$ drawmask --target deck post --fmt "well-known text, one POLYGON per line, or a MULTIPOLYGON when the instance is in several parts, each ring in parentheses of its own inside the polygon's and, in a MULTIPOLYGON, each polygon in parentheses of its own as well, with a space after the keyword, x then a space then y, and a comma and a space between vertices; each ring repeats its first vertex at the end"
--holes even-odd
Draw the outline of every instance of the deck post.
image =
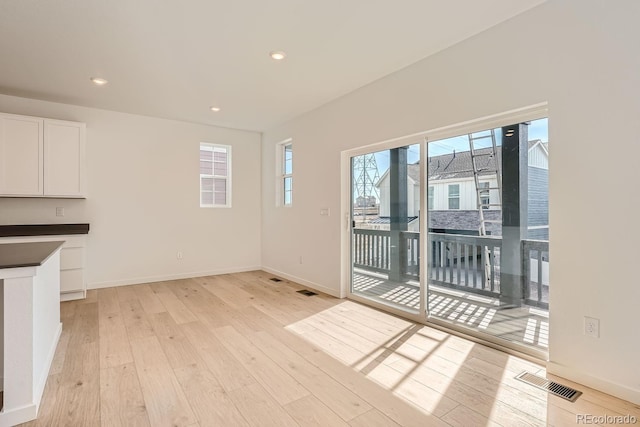
POLYGON ((390 257, 390 267, 389 280, 399 282, 403 280, 403 273, 406 269, 406 253, 405 242, 402 241, 402 232, 408 230, 408 215, 407 190, 408 186, 407 173, 407 153, 408 147, 400 147, 390 150, 390 246, 391 250, 390 257))
POLYGON ((500 284, 501 304, 521 306, 524 299, 524 281, 521 242, 527 238, 528 198, 528 124, 522 123, 502 127, 502 236, 500 284))

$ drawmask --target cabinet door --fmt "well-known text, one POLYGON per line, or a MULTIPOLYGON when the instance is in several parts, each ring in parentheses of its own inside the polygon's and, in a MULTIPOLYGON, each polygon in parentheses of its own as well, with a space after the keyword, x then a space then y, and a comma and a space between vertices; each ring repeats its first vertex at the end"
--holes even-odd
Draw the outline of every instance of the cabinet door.
POLYGON ((60 289, 61 293, 83 291, 85 287, 84 286, 84 277, 82 269, 75 269, 71 270, 65 270, 60 272, 60 289))
POLYGON ((38 118, 5 114, 0 114, 0 195, 19 196, 42 196, 43 192, 43 120, 38 118))
POLYGON ((85 189, 84 169, 85 165, 85 125, 81 123, 44 119, 44 196, 73 197, 84 197, 85 189))

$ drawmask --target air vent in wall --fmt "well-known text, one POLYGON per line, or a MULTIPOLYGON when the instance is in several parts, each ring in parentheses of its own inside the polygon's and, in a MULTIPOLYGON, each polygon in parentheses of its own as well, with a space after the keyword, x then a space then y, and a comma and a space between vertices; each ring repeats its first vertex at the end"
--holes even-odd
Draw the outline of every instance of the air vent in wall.
POLYGON ((582 393, 582 392, 549 380, 545 378, 532 374, 526 371, 525 371, 515 377, 517 379, 521 381, 534 386, 540 389, 545 390, 552 394, 574 403, 582 393))

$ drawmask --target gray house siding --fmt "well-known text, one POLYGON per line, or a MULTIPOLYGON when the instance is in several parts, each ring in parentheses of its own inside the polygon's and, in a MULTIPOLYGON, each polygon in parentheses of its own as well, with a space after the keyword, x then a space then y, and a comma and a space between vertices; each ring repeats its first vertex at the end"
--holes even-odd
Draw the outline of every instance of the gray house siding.
MULTIPOLYGON (((529 166, 528 199, 528 226, 548 226, 548 170, 529 166)), ((480 224, 479 214, 477 210, 445 210, 441 211, 430 211, 429 216, 429 231, 452 233, 473 234, 477 235, 480 224)), ((527 239, 548 240, 549 233, 547 228, 539 228, 528 231, 527 239)), ((482 212, 487 220, 502 220, 502 210, 486 210, 482 212)), ((486 226, 488 234, 495 236, 502 235, 501 224, 489 222, 486 226)))
MULTIPOLYGON (((549 222, 548 187, 549 183, 548 174, 548 170, 529 166, 528 171, 529 176, 528 185, 528 226, 548 226, 549 222)), ((548 227, 539 229, 529 230, 527 238, 531 239, 542 240, 548 240, 549 236, 548 227)))

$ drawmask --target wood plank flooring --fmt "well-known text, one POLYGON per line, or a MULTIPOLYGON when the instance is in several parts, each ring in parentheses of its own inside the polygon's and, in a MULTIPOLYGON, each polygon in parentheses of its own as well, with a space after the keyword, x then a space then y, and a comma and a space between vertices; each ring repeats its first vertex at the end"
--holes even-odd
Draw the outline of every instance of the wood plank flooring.
POLYGON ((359 304, 323 295, 307 297, 295 292, 302 287, 290 282, 271 283, 269 274, 260 271, 89 291, 87 300, 61 303, 63 332, 48 380, 38 418, 26 426, 447 426, 562 426, 576 424, 576 414, 640 415, 640 407, 605 394, 568 382, 585 393, 574 405, 513 379, 522 369, 545 375, 544 367, 446 333, 394 317, 359 304))

